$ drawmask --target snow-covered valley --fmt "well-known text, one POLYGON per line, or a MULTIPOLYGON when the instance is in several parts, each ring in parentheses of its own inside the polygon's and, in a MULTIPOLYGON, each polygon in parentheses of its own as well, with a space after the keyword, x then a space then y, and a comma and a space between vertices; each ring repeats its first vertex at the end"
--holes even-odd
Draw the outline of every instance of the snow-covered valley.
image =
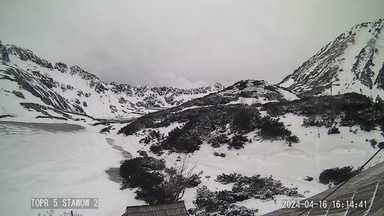
MULTIPOLYGON (((85 215, 119 215, 123 213, 125 206, 145 203, 134 198, 134 190, 120 190, 120 183, 111 180, 106 170, 120 166, 121 161, 127 158, 122 152, 130 152, 134 158, 138 156, 137 150, 148 150, 148 146, 138 142, 144 136, 129 136, 117 135, 115 130, 108 134, 98 133, 103 126, 92 126, 86 123, 73 122, 73 125, 61 122, 55 122, 58 126, 53 130, 43 129, 44 124, 48 128, 55 128, 47 122, 40 125, 5 122, 1 122, 0 161, 1 167, 0 188, 2 192, 0 197, 1 215, 35 215, 39 213, 48 215, 44 209, 31 209, 30 198, 99 198, 100 202, 98 209, 83 210, 74 210, 74 212, 85 215), (64 124, 66 129, 60 131, 60 124, 64 124)), ((289 148, 284 141, 259 141, 255 140, 239 150, 228 150, 226 146, 215 150, 208 143, 203 143, 200 150, 189 155, 174 153, 161 156, 166 160, 167 166, 178 166, 179 162, 178 157, 187 157, 188 166, 195 166, 196 172, 203 171, 202 184, 213 190, 228 189, 228 185, 223 185, 213 180, 218 175, 224 173, 229 174, 235 172, 249 176, 257 174, 267 177, 271 175, 285 185, 291 187, 297 187, 299 192, 305 196, 309 197, 328 188, 318 182, 319 173, 324 169, 351 165, 356 168, 364 163, 377 149, 373 149, 365 139, 381 139, 380 131, 365 132, 358 130, 357 134, 352 133, 348 127, 340 127, 341 134, 328 135, 326 128, 309 127, 305 128, 301 127, 302 118, 294 115, 288 115, 282 120, 290 125, 290 129, 299 136, 301 142, 289 148), (216 152, 225 152, 226 157, 217 157, 212 154, 216 152), (314 181, 304 181, 306 176, 314 177, 314 181)), ((259 209, 259 213, 263 214, 281 208, 281 200, 290 198, 285 196, 277 196, 275 201, 265 201, 250 199, 237 204, 259 209)), ((194 207, 191 201, 195 199, 196 188, 188 189, 184 197, 188 209, 194 207)), ((169 127, 159 128, 160 132, 166 133, 178 125, 170 125, 169 127)), ((374 165, 384 159, 381 153, 370 165, 374 165)), ((54 215, 59 215, 69 211, 56 209, 54 215)), ((124 125, 115 124, 116 129, 124 125)), ((254 137, 250 132, 249 137, 254 137)))

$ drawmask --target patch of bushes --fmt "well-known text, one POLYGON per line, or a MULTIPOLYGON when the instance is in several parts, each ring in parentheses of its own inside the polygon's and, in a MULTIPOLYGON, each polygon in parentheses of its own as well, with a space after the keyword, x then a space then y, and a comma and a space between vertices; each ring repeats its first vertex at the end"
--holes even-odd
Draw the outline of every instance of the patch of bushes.
POLYGON ((309 176, 307 176, 303 179, 306 181, 313 181, 313 177, 309 176))
POLYGON ((262 138, 266 139, 273 140, 285 139, 291 136, 291 131, 290 131, 285 127, 284 123, 276 119, 274 119, 268 116, 262 118, 259 128, 259 134, 262 138))
POLYGON ((259 210, 255 209, 249 209, 243 206, 239 206, 232 203, 236 202, 233 196, 228 194, 234 194, 227 191, 211 192, 206 186, 202 186, 197 189, 196 199, 193 202, 196 208, 189 210, 189 213, 195 215, 231 215, 248 216, 253 215, 259 210))
POLYGON ((324 96, 305 98, 299 100, 268 103, 263 105, 262 109, 266 111, 272 116, 276 116, 283 115, 287 113, 291 113, 302 116, 308 117, 303 121, 303 126, 322 126, 331 127, 335 119, 339 117, 341 126, 349 126, 360 125, 361 129, 367 131, 374 130, 376 126, 380 126, 384 120, 384 104, 372 102, 374 101, 367 96, 356 93, 347 93, 342 95, 324 96))
POLYGON ((384 142, 377 143, 379 142, 375 139, 366 139, 367 142, 371 142, 370 143, 373 148, 376 148, 376 145, 378 148, 382 148, 384 144, 384 142))
POLYGON ((260 113, 255 109, 238 109, 234 111, 232 118, 232 123, 231 125, 233 130, 237 132, 248 132, 254 130, 257 126, 257 124, 260 120, 260 113))
POLYGON ((213 155, 217 157, 223 157, 223 158, 227 156, 225 155, 227 154, 223 153, 214 152, 213 155))
POLYGON ((138 157, 130 160, 126 160, 120 167, 120 172, 119 170, 120 176, 124 178, 122 188, 127 188, 127 187, 131 188, 140 187, 151 187, 161 182, 163 178, 163 174, 159 171, 165 170, 165 161, 156 159, 151 157, 138 157))
POLYGON ((239 180, 242 176, 243 175, 233 172, 235 173, 227 174, 223 173, 223 174, 217 176, 216 180, 215 181, 219 182, 226 185, 226 184, 233 183, 234 183, 239 180))
POLYGON ((333 127, 328 130, 328 134, 340 134, 340 132, 338 128, 337 127, 333 127))
POLYGON ((299 142, 299 138, 295 135, 292 135, 286 138, 286 142, 287 142, 289 146, 292 146, 292 143, 298 143, 299 142))
POLYGON ((164 148, 160 145, 151 145, 150 147, 150 151, 155 154, 159 156, 161 156, 164 152, 163 153, 164 148))
POLYGON ((380 127, 381 131, 381 136, 383 136, 384 138, 384 122, 382 122, 380 127))
POLYGON ((209 145, 210 143, 212 147, 217 148, 224 144, 228 143, 230 140, 226 134, 221 134, 219 135, 214 137, 209 140, 208 141, 209 145))
POLYGON ((157 130, 149 130, 149 132, 147 136, 143 138, 138 142, 148 144, 152 143, 155 143, 160 141, 165 137, 157 130))
POLYGON ((166 127, 170 125, 170 121, 168 117, 169 113, 168 109, 163 111, 156 112, 154 113, 150 113, 146 115, 140 117, 131 123, 122 128, 118 131, 118 134, 122 133, 127 136, 132 135, 137 132, 143 129, 148 128, 153 128, 166 127))
POLYGON ((336 117, 333 115, 312 115, 307 118, 305 118, 304 117, 302 126, 309 127, 313 126, 318 127, 324 126, 327 127, 331 127, 334 123, 336 117))
POLYGON ((247 140, 243 136, 252 131, 258 130, 258 135, 264 139, 273 140, 285 140, 289 143, 295 142, 299 140, 289 138, 292 134, 285 126, 283 122, 273 119, 268 116, 262 118, 257 107, 244 105, 219 105, 186 110, 182 111, 175 111, 177 108, 152 113, 139 118, 135 121, 121 129, 118 133, 123 133, 126 135, 131 135, 146 128, 154 128, 169 125, 172 123, 184 123, 183 126, 175 128, 164 137, 158 138, 151 133, 140 142, 152 144, 150 150, 156 154, 160 154, 165 150, 181 153, 191 153, 199 149, 204 140, 209 143, 214 147, 219 147, 223 144, 228 143, 229 148, 241 149, 247 140), (227 138, 230 134, 235 134, 232 139, 227 138))
POLYGON ((297 188, 293 188, 291 189, 283 186, 281 182, 272 178, 272 176, 266 177, 260 177, 260 175, 255 175, 250 177, 244 176, 240 174, 234 173, 229 174, 224 174, 218 175, 215 181, 225 184, 233 183, 232 192, 239 196, 241 193, 243 197, 248 197, 248 199, 252 197, 258 199, 273 199, 275 195, 284 195, 296 197, 303 197, 297 192, 297 188))
POLYGON ((228 149, 232 149, 233 148, 237 150, 245 147, 244 146, 244 145, 248 140, 245 136, 241 135, 235 135, 228 144, 228 149))
POLYGON ((210 191, 205 185, 197 189, 197 194, 196 198, 193 202, 196 208, 192 209, 190 213, 197 215, 253 215, 258 211, 255 209, 248 209, 245 207, 238 206, 234 203, 243 201, 252 198, 267 200, 274 199, 274 195, 285 195, 295 197, 304 197, 297 192, 297 188, 290 189, 283 186, 281 182, 273 179, 272 176, 263 178, 258 175, 250 177, 235 173, 225 174, 218 175, 215 181, 225 184, 233 184, 232 190, 210 191))
POLYGON ((338 184, 347 180, 351 178, 356 174, 357 174, 356 171, 354 171, 352 166, 344 166, 346 167, 337 168, 339 167, 323 170, 320 174, 319 179, 320 183, 324 184, 328 184, 331 182, 335 183, 333 184, 338 184))
POLYGON ((370 142, 371 146, 374 148, 376 148, 377 142, 377 140, 376 139, 372 139, 368 140, 368 138, 366 141, 370 142))
MULTIPOLYGON (((240 97, 248 98, 252 98, 253 96, 253 92, 249 91, 241 91, 239 94, 240 97)), ((257 98, 257 97, 258 96, 254 97, 257 98)))
POLYGON ((187 170, 184 163, 178 169, 174 168, 166 168, 164 160, 161 160, 146 156, 144 157, 139 157, 127 160, 120 166, 120 174, 123 179, 122 185, 122 189, 129 188, 137 188, 135 198, 143 200, 149 204, 158 204, 171 203, 180 200, 183 196, 186 189, 194 187, 201 183, 201 173, 197 174, 192 173, 193 169, 187 170))
POLYGON ((190 153, 200 149, 200 147, 199 147, 202 143, 202 141, 197 134, 192 134, 188 133, 188 130, 184 130, 177 127, 171 131, 162 143, 161 146, 165 149, 170 150, 175 152, 186 153, 190 153))

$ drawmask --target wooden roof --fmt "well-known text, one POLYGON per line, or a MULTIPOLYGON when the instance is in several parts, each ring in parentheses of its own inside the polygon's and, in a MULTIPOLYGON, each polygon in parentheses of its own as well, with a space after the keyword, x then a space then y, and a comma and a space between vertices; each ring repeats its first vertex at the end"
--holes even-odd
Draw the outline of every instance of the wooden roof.
MULTIPOLYGON (((336 191, 337 186, 327 190, 308 199, 309 202, 319 203, 319 200, 322 200, 329 195, 330 196, 326 199, 328 204, 326 208, 318 206, 311 207, 307 210, 304 206, 299 208, 285 208, 269 213, 263 216, 282 216, 288 215, 292 216, 303 215, 307 216, 318 215, 353 215, 360 216, 358 215, 380 216, 384 215, 384 162, 382 162, 358 174, 352 178, 344 185, 340 189, 336 191), (352 208, 340 206, 337 207, 331 204, 334 201, 343 204, 353 201, 358 204, 362 201, 367 204, 362 208, 356 207, 352 208)), ((305 201, 300 202, 305 204, 305 201)))
POLYGON ((175 203, 160 205, 153 205, 131 206, 127 206, 126 208, 126 212, 122 215, 125 216, 187 216, 189 215, 187 211, 183 200, 175 203))

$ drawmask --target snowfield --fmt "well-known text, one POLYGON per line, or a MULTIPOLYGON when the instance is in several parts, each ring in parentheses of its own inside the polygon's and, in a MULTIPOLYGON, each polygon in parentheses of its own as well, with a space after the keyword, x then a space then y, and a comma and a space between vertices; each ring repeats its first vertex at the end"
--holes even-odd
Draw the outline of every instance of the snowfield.
MULTIPOLYGON (((36 215, 46 213, 45 209, 31 209, 30 198, 99 198, 99 208, 91 210, 74 210, 74 212, 85 215, 121 215, 124 211, 126 205, 142 204, 143 202, 135 200, 129 190, 119 190, 120 184, 110 180, 105 171, 112 167, 119 167, 120 161, 124 159, 122 153, 107 143, 106 136, 99 133, 99 128, 89 126, 84 124, 84 129, 70 132, 54 132, 32 127, 28 127, 7 123, 0 123, 0 162, 1 166, 0 177, 0 215, 36 215)), ((55 210, 55 215, 60 215, 69 210, 55 210)))
MULTIPOLYGON (((99 133, 100 127, 90 126, 83 123, 84 129, 65 132, 56 132, 9 123, 2 123, 0 133, 2 138, 0 142, 0 155, 1 167, 0 188, 2 192, 0 197, 1 215, 37 215, 47 210, 30 210, 30 198, 100 198, 99 210, 75 210, 75 212, 85 215, 121 215, 127 205, 143 204, 142 201, 135 200, 133 190, 119 190, 120 184, 110 180, 105 170, 119 166, 124 157, 121 151, 115 148, 119 146, 124 150, 131 153, 134 157, 138 156, 136 151, 142 149, 147 151, 146 147, 138 141, 143 137, 115 135, 115 131, 107 135, 99 133), (107 141, 113 139, 113 145, 107 141)), ((324 169, 339 166, 352 165, 356 167, 363 164, 375 151, 365 139, 380 138, 379 131, 351 133, 348 128, 340 128, 342 134, 334 135, 327 135, 327 129, 314 127, 306 128, 300 127, 302 118, 294 115, 288 115, 281 120, 290 125, 290 129, 300 138, 301 142, 291 147, 280 141, 275 142, 255 140, 240 150, 214 149, 207 144, 203 144, 200 150, 188 156, 187 160, 190 166, 195 166, 196 172, 203 170, 202 182, 212 190, 229 189, 228 186, 222 185, 214 181, 217 174, 237 172, 247 175, 259 174, 263 176, 273 175, 275 179, 281 180, 286 187, 299 187, 299 192, 308 197, 324 190, 328 187, 317 183, 318 174, 324 169), (224 158, 212 156, 214 151, 219 152, 224 152, 228 155, 224 158), (307 176, 311 176, 316 179, 310 183, 303 179, 307 176)), ((288 197, 278 196, 276 202, 264 202, 257 200, 248 200, 238 204, 260 209, 259 213, 263 214, 281 207, 281 200, 288 197)), ((177 157, 185 155, 171 154, 165 156, 168 166, 178 166, 177 157)), ((187 208, 193 207, 192 201, 195 194, 195 189, 189 189, 185 196, 187 208)), ((167 133, 179 124, 160 129, 160 133, 167 133)), ((66 210, 54 210, 58 213, 66 210)), ((254 136, 250 133, 249 138, 254 136)))
MULTIPOLYGON (((139 156, 137 150, 148 150, 149 146, 138 142, 146 135, 142 131, 136 135, 127 137, 115 134, 123 125, 115 124, 110 134, 103 134, 99 132, 104 126, 91 126, 92 120, 87 123, 81 122, 64 122, 79 125, 71 131, 71 124, 65 124, 66 130, 59 130, 63 122, 45 119, 45 123, 57 123, 56 130, 46 130, 53 125, 48 125, 45 129, 32 124, 22 124, 2 121, 0 125, 0 167, 0 215, 30 215, 47 214, 47 209, 31 209, 30 198, 99 198, 100 203, 98 209, 82 210, 74 210, 74 212, 85 215, 120 215, 124 212, 127 205, 141 205, 145 202, 134 199, 134 190, 120 190, 120 184, 109 177, 105 170, 119 167, 122 160, 139 156)), ((173 153, 162 155, 168 166, 178 166, 181 162, 178 157, 187 158, 188 166, 193 167, 196 173, 203 171, 202 178, 202 184, 207 186, 211 190, 231 189, 231 185, 223 185, 214 181, 218 174, 236 172, 248 176, 259 174, 264 178, 272 175, 274 179, 281 180, 283 185, 291 188, 297 187, 299 192, 307 198, 328 188, 328 186, 318 183, 318 176, 322 170, 330 168, 351 165, 356 168, 364 163, 378 149, 373 149, 367 139, 374 139, 381 140, 380 131, 365 132, 359 130, 355 133, 349 132, 359 128, 346 128, 340 127, 341 134, 328 135, 325 127, 301 127, 303 117, 287 114, 282 120, 294 134, 300 138, 300 142, 290 147, 283 141, 263 141, 254 138, 255 132, 248 133, 248 139, 253 139, 252 143, 247 143, 244 149, 238 150, 228 150, 226 146, 214 149, 209 144, 203 143, 199 151, 186 155, 173 153), (212 152, 226 153, 226 157, 215 157, 212 152), (310 182, 303 179, 308 175, 315 179, 310 182)), ((283 196, 277 196, 275 201, 264 201, 252 199, 236 204, 259 209, 259 215, 281 208, 281 200, 290 198, 283 196)), ((184 197, 187 208, 194 207, 192 202, 195 198, 196 188, 188 189, 184 197)), ((160 132, 165 134, 181 124, 173 124, 168 127, 160 128, 160 132)), ((380 153, 370 165, 374 165, 382 160, 384 154, 380 153)), ((57 209, 54 215, 59 215, 69 211, 57 209)))

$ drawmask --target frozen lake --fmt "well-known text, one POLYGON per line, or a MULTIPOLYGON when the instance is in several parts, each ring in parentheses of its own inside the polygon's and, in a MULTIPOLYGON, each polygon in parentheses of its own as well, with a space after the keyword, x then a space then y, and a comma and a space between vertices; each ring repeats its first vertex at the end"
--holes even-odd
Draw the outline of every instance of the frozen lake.
POLYGON ((75 124, 59 123, 32 123, 20 122, 4 121, 0 121, 0 133, 4 132, 5 135, 7 135, 7 132, 13 133, 17 133, 19 130, 22 134, 25 129, 29 129, 36 132, 40 132, 43 131, 55 133, 68 132, 78 132, 85 129, 83 126, 75 124))
MULTIPOLYGON (((132 200, 132 193, 127 190, 123 191, 119 190, 119 183, 111 181, 105 171, 112 167, 116 167, 124 157, 119 150, 107 143, 106 135, 98 133, 99 128, 69 124, 24 123, 6 122, 0 122, 0 215, 31 215, 46 214, 47 210, 37 209, 31 209, 30 198, 99 198, 99 208, 91 210, 74 210, 74 212, 86 215, 122 215, 127 204, 139 204, 138 201, 132 200)), ((55 210, 55 215, 63 214, 69 210, 55 210)))

